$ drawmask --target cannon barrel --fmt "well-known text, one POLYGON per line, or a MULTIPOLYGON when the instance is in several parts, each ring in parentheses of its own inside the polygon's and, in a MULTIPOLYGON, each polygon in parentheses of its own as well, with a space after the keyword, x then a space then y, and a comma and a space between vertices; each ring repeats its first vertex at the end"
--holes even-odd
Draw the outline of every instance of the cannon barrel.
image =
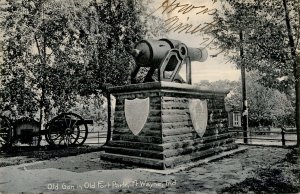
MULTIPOLYGON (((184 44, 179 41, 170 39, 162 39, 158 40, 143 40, 137 43, 132 53, 132 54, 135 58, 137 65, 143 67, 152 67, 157 68, 161 63, 164 59, 167 54, 171 49, 175 48, 179 50, 179 55, 183 57, 188 56, 189 56, 191 61, 197 61, 202 62, 206 60, 208 55, 206 49, 202 48, 194 48, 188 47, 184 44)), ((174 64, 170 67, 175 67, 178 61, 174 61, 174 64)))

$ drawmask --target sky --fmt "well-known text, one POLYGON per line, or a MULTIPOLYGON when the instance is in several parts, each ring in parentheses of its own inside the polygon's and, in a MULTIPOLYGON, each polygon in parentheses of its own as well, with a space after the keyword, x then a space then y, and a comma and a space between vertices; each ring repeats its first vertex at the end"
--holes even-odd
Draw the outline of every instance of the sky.
MULTIPOLYGON (((167 0, 155 0, 149 5, 151 9, 158 10, 152 14, 158 17, 163 18, 167 27, 173 26, 173 27, 177 26, 181 23, 187 24, 191 24, 195 27, 199 25, 205 26, 205 24, 213 21, 212 15, 208 15, 214 12, 214 9, 221 9, 221 0, 169 0, 169 4, 163 4, 167 0), (186 9, 194 7, 199 7, 192 9, 187 13, 183 14, 183 12, 178 10, 186 8, 186 9), (179 21, 176 23, 170 23, 170 18, 174 17, 178 17, 179 21), (207 8, 212 11, 205 13, 198 13, 207 8), (171 12, 169 11, 175 9, 171 12)), ((235 64, 228 62, 228 58, 221 54, 217 57, 212 57, 209 55, 213 55, 219 52, 218 50, 212 49, 207 48, 208 52, 208 59, 204 62, 192 62, 192 82, 196 83, 202 80, 216 81, 219 80, 238 80, 240 77, 240 70, 235 68, 235 64)), ((168 39, 169 38, 179 40, 184 43, 189 47, 194 47, 199 48, 207 45, 207 43, 211 41, 212 37, 205 35, 199 35, 181 32, 181 33, 171 31, 166 35, 168 39), (203 44, 202 43, 206 40, 208 40, 204 38, 209 38, 209 40, 203 44)))

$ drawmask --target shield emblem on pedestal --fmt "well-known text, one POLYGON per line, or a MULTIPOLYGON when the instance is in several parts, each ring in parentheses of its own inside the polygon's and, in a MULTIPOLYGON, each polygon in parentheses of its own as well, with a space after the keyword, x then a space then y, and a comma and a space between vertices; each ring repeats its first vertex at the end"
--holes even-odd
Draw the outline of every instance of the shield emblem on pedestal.
POLYGON ((134 135, 138 135, 143 128, 147 120, 149 113, 149 98, 141 99, 136 98, 136 99, 131 100, 125 99, 125 116, 127 124, 129 128, 132 132, 134 135))
POLYGON ((192 100, 189 100, 189 110, 193 126, 195 130, 201 138, 203 136, 206 130, 208 118, 207 100, 194 99, 190 99, 192 100))

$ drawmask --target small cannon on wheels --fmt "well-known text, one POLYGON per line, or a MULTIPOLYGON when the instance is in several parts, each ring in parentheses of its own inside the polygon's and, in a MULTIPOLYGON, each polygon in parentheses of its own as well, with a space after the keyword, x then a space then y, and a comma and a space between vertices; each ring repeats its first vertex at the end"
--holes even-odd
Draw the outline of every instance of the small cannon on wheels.
POLYGON ((45 137, 46 141, 51 145, 74 145, 76 146, 81 145, 86 141, 88 133, 88 124, 93 124, 93 120, 85 120, 80 116, 76 114, 72 113, 64 113, 52 119, 46 126, 45 130, 41 133, 45 135, 45 137))
POLYGON ((93 124, 93 120, 85 120, 80 116, 76 114, 72 113, 63 113, 53 118, 50 122, 46 124, 45 130, 40 130, 40 123, 33 119, 27 118, 23 118, 13 122, 6 117, 2 116, 0 118, 0 138, 2 144, 10 146, 18 142, 22 144, 28 144, 31 146, 36 146, 40 145, 40 141, 42 140, 42 136, 45 136, 45 139, 49 145, 54 146, 66 145, 67 146, 77 146, 81 145, 86 141, 88 133, 88 124, 93 124))

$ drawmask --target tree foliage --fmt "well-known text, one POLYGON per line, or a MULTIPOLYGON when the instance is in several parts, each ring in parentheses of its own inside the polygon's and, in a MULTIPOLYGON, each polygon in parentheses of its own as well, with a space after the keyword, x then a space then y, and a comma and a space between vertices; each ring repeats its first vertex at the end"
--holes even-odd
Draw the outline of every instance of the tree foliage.
POLYGON ((18 109, 14 113, 16 117, 27 115, 32 116, 39 110, 45 111, 47 117, 54 111, 61 112, 68 110, 74 105, 78 95, 86 96, 102 94, 106 84, 121 85, 128 83, 130 71, 135 63, 129 53, 132 45, 143 37, 149 29, 146 24, 150 21, 141 21, 145 8, 142 1, 124 0, 113 0, 105 1, 89 0, 85 1, 75 0, 7 0, 8 5, 1 10, 4 19, 1 23, 1 30, 4 34, 3 58, 4 60, 0 67, 1 81, 1 105, 7 104, 18 109))
MULTIPOLYGON (((276 89, 269 88, 264 86, 259 82, 260 78, 259 74, 256 72, 250 72, 246 77, 247 81, 246 83, 248 100, 249 106, 249 123, 251 126, 266 125, 292 125, 296 122, 293 117, 294 111, 292 99, 290 99, 288 95, 276 89)), ((230 91, 228 95, 225 99, 225 103, 228 111, 232 109, 242 111, 242 94, 241 81, 237 81, 221 80, 213 82, 205 81, 205 80, 196 84, 202 89, 206 89, 218 91, 219 90, 228 90, 230 91)))
MULTIPOLYGON (((260 83, 266 86, 278 89, 289 94, 293 89, 295 79, 293 73, 292 57, 290 53, 286 27, 284 10, 282 4, 282 0, 265 0, 261 1, 247 0, 227 0, 223 5, 223 9, 219 10, 215 17, 218 22, 212 33, 216 39, 215 43, 222 50, 229 50, 236 54, 231 54, 231 60, 237 63, 238 68, 243 63, 248 71, 257 70, 260 74, 260 83), (242 46, 244 50, 243 60, 239 55, 239 50, 242 46), (243 34, 243 42, 240 41, 239 34, 241 31, 243 34)), ((293 25, 295 39, 299 39, 299 19, 300 15, 295 14, 291 18, 291 22, 293 25)), ((290 0, 288 6, 292 13, 296 13, 295 2, 290 0)))
MULTIPOLYGON (((256 73, 251 72, 247 77, 246 75, 247 82, 246 86, 247 88, 247 92, 249 107, 249 117, 250 125, 270 125, 272 124, 277 126, 280 125, 291 125, 295 124, 293 103, 289 97, 285 94, 276 89, 269 88, 264 86, 259 82, 260 78, 256 73)), ((241 87, 237 89, 241 91, 241 87)), ((233 96, 232 98, 238 98, 234 96, 233 96)))

